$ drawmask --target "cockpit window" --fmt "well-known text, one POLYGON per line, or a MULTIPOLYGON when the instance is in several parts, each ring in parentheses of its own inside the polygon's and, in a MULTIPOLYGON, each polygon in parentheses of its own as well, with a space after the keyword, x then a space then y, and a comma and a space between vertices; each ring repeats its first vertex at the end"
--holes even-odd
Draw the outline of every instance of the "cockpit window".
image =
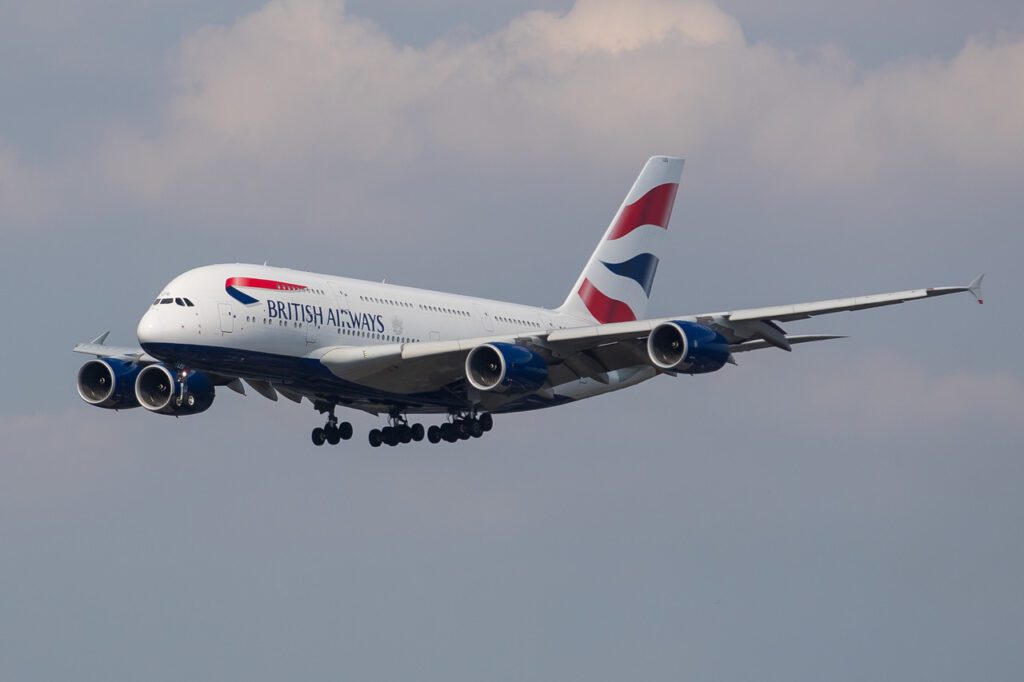
POLYGON ((174 299, 175 303, 179 306, 180 306, 184 307, 184 303, 183 299, 179 297, 174 299))
POLYGON ((164 298, 159 302, 163 305, 169 304, 173 303, 173 299, 171 298, 164 298))
POLYGON ((194 304, 188 298, 184 298, 186 299, 183 299, 186 306, 189 307, 194 307, 194 304))
POLYGON ((153 305, 159 305, 161 301, 160 300, 158 297, 153 303, 153 305))

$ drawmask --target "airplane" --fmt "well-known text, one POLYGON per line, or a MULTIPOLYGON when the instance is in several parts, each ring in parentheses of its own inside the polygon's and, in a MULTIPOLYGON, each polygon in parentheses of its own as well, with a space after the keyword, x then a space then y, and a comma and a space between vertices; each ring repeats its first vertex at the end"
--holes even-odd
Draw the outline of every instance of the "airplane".
POLYGON ((845 337, 825 334, 788 334, 781 324, 842 311, 854 311, 967 291, 982 304, 981 275, 966 286, 946 286, 751 309, 645 318, 647 307, 685 162, 680 158, 656 155, 647 161, 561 306, 551 309, 262 265, 220 264, 191 269, 167 283, 137 324, 138 347, 107 346, 107 332, 73 351, 93 356, 76 375, 79 395, 89 405, 116 410, 141 407, 152 413, 177 416, 199 414, 212 406, 218 386, 245 395, 245 385, 268 399, 308 400, 327 422, 310 433, 313 445, 335 444, 353 437, 353 424, 337 419, 336 407, 351 408, 386 418, 385 426, 368 431, 368 443, 375 448, 422 441, 451 443, 480 437, 494 427, 494 415, 553 407, 627 388, 656 377, 713 373, 735 362, 736 353, 772 348, 789 351, 796 345, 845 337), (410 422, 410 415, 442 415, 442 423, 429 426, 410 422))

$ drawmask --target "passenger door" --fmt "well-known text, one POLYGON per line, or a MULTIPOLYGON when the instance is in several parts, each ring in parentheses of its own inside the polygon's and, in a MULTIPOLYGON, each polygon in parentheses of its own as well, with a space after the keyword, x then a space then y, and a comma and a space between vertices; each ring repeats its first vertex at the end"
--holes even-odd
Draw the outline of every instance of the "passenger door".
POLYGON ((222 333, 233 333, 233 320, 234 318, 231 304, 227 303, 219 303, 220 321, 220 326, 222 333))

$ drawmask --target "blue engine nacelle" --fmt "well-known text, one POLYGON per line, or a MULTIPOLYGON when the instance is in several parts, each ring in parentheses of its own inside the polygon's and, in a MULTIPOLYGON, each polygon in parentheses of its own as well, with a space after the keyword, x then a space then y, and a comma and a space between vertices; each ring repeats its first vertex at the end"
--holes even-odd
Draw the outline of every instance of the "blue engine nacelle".
POLYGON ((196 414, 204 411, 212 405, 215 397, 215 389, 212 381, 207 375, 200 372, 188 371, 182 374, 174 372, 162 364, 154 364, 146 367, 139 372, 135 382, 135 397, 141 406, 152 412, 177 416, 196 414))
POLYGON ((474 387, 482 391, 493 391, 503 393, 529 393, 543 386, 548 377, 548 367, 542 357, 525 347, 507 343, 495 342, 478 346, 471 350, 466 359, 465 372, 468 382, 474 387))
POLYGON ((654 328, 648 338, 647 349, 652 364, 661 369, 693 374, 713 372, 719 370, 729 361, 731 354, 728 341, 719 333, 707 326, 687 321, 673 321, 660 324, 654 328))
POLYGON ((107 357, 88 361, 80 368, 77 378, 77 386, 80 397, 86 402, 97 407, 112 409, 128 409, 138 407, 139 403, 135 396, 135 382, 141 368, 138 363, 107 357))

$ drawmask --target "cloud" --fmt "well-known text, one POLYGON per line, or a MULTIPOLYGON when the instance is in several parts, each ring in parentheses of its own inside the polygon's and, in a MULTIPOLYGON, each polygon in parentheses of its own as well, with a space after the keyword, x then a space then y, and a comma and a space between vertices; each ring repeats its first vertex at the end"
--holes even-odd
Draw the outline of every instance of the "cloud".
POLYGON ((910 59, 864 72, 835 49, 804 57, 770 45, 747 43, 737 21, 709 2, 580 0, 567 14, 532 11, 491 35, 462 43, 441 39, 421 49, 399 45, 370 22, 349 15, 338 0, 274 0, 229 26, 203 28, 184 39, 173 69, 176 88, 154 133, 127 123, 102 142, 96 157, 108 190, 148 205, 298 215, 296 226, 322 224, 327 215, 370 215, 394 183, 417 184, 426 176, 455 182, 470 169, 516 177, 554 177, 590 164, 634 167, 650 152, 672 152, 702 159, 704 171, 748 188, 806 196, 827 192, 855 195, 866 187, 890 184, 915 171, 948 167, 1001 180, 1019 177, 1024 156, 1024 119, 1013 114, 1024 106, 1024 38, 971 39, 953 59, 910 59))
POLYGON ((19 161, 15 154, 0 147, 0 219, 5 228, 10 225, 36 222, 46 217, 50 213, 54 200, 46 190, 47 184, 51 184, 60 174, 29 167, 19 161))

